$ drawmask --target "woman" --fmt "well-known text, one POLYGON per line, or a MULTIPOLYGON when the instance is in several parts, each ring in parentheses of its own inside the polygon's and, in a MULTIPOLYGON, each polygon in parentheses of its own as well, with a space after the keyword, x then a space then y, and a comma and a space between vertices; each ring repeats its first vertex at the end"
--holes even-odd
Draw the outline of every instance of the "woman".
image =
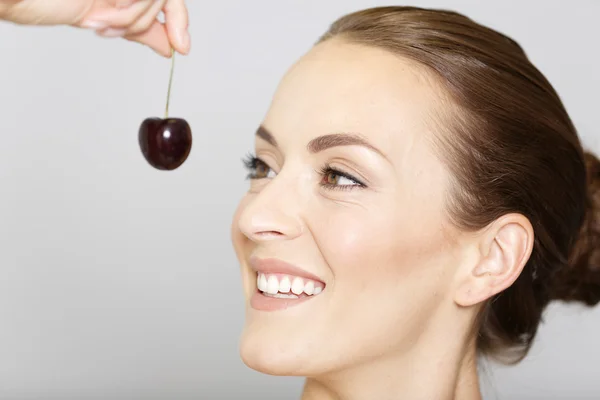
POLYGON ((246 161, 252 183, 233 220, 232 240, 240 262, 247 304, 247 318, 241 341, 241 356, 249 367, 268 374, 306 376, 302 400, 313 399, 480 399, 476 358, 481 354, 513 364, 524 358, 535 336, 543 310, 551 300, 578 301, 594 306, 600 299, 598 204, 599 200, 600 164, 594 155, 583 151, 575 129, 557 94, 516 42, 457 13, 406 7, 384 7, 355 12, 336 21, 317 43, 284 77, 256 134, 256 153, 246 161))
MULTIPOLYGON (((292 67, 279 86, 266 117, 256 133, 256 154, 246 159, 251 184, 234 217, 231 237, 240 262, 247 301, 247 319, 241 342, 241 356, 247 365, 266 374, 307 376, 302 399, 480 399, 476 363, 479 354, 515 363, 525 356, 533 340, 544 308, 553 300, 582 301, 590 306, 599 302, 597 202, 600 171, 598 159, 582 150, 576 131, 556 93, 515 42, 456 13, 404 7, 384 7, 353 13, 338 20, 313 48, 292 67)), ((174 36, 155 29, 164 44, 186 51, 174 36)), ((138 35, 137 39, 166 55, 169 49, 138 35)), ((82 26, 100 18, 72 18, 71 24, 82 26)), ((114 20, 101 29, 113 29, 114 20)))

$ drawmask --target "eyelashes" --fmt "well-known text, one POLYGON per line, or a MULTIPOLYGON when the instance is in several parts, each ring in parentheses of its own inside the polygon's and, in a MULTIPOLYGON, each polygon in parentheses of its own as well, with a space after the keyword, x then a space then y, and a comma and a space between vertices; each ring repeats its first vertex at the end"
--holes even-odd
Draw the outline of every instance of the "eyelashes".
POLYGON ((361 182, 356 178, 350 174, 344 172, 332 167, 328 164, 326 164, 318 171, 323 180, 319 183, 328 189, 339 190, 350 190, 358 188, 366 188, 366 185, 361 182), (349 184, 340 184, 339 181, 341 180, 345 180, 351 183, 349 184))
POLYGON ((256 179, 256 171, 258 163, 263 163, 264 165, 264 162, 255 156, 251 153, 248 153, 243 159, 242 161, 247 171, 248 169, 248 174, 245 179, 256 179))
MULTIPOLYGON (((359 188, 366 188, 367 186, 357 178, 350 174, 333 167, 328 164, 326 164, 316 171, 321 177, 320 185, 331 190, 351 190, 359 188)), ((256 180, 272 178, 271 174, 272 170, 265 162, 250 152, 242 160, 244 165, 248 172, 246 179, 252 180, 256 180)))

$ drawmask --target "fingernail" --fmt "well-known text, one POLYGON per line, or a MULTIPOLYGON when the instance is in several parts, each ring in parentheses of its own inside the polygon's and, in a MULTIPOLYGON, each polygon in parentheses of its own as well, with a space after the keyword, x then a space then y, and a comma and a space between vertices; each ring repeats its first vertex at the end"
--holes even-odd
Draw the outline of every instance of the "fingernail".
POLYGON ((183 36, 183 44, 185 49, 189 52, 190 48, 191 37, 188 31, 185 31, 184 35, 183 36))
POLYGON ((104 37, 119 37, 123 36, 126 32, 126 30, 124 29, 120 29, 110 28, 108 29, 107 29, 96 31, 97 34, 104 37))
POLYGON ((92 20, 86 20, 81 23, 81 27, 91 29, 97 30, 105 28, 108 26, 105 22, 98 21, 92 20))
POLYGON ((189 41, 189 37, 187 34, 187 30, 179 28, 175 30, 175 35, 176 37, 178 50, 185 49, 187 49, 187 41, 189 41))

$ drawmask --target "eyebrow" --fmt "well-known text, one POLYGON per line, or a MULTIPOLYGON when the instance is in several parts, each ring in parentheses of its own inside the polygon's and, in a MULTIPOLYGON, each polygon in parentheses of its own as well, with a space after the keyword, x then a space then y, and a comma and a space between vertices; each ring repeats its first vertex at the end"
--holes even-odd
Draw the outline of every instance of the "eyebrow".
MULTIPOLYGON (((368 142, 365 138, 358 134, 346 133, 336 133, 334 134, 328 134, 312 139, 307 146, 308 151, 312 153, 317 153, 333 147, 344 146, 361 146, 369 149, 377 153, 387 160, 387 158, 383 152, 368 142)), ((279 146, 272 133, 268 131, 262 124, 256 131, 256 135, 270 144, 275 147, 279 146)))

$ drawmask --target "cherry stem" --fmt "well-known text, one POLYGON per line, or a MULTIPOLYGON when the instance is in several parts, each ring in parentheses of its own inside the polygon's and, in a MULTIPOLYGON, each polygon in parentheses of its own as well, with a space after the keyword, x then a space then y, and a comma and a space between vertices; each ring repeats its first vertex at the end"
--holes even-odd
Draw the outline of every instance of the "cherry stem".
POLYGON ((169 82, 168 87, 167 98, 165 110, 165 117, 163 118, 167 119, 169 114, 169 106, 171 90, 175 61, 175 52, 173 48, 171 50, 171 56, 172 60, 171 67, 169 82))

